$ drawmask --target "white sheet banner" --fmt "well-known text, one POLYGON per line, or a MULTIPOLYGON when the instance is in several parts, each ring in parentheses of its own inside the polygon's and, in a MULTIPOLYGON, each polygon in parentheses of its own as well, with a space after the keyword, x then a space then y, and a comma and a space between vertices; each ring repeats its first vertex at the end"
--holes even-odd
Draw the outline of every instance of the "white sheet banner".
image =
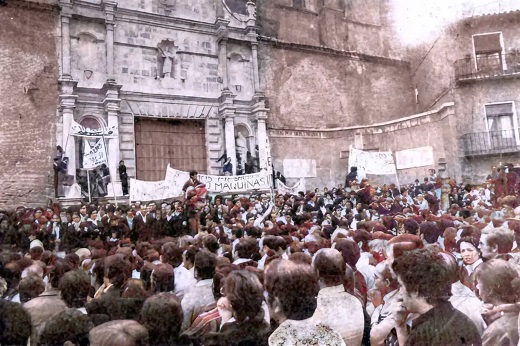
POLYGON ((115 126, 109 127, 104 126, 98 129, 91 129, 83 126, 79 124, 73 120, 71 126, 70 131, 70 135, 74 136, 85 137, 97 138, 102 137, 114 137, 118 135, 117 129, 115 126))
POLYGON ((138 180, 134 179, 130 179, 130 201, 152 201, 161 200, 179 197, 182 197, 184 194, 182 190, 182 186, 184 182, 174 183, 165 180, 161 181, 151 182, 138 180))
POLYGON ((85 143, 85 149, 83 157, 83 168, 88 169, 92 169, 97 167, 104 163, 106 164, 107 162, 106 150, 104 140, 101 138, 97 140, 95 145, 91 147, 86 140, 85 143))
POLYGON ((434 165, 433 147, 429 146, 424 147, 420 147, 406 150, 396 151, 396 163, 397 169, 404 169, 418 167, 434 165))
POLYGON ((352 147, 350 147, 349 164, 349 172, 351 167, 357 167, 360 174, 370 174, 381 175, 396 174, 396 169, 393 157, 392 152, 372 152, 359 150, 352 147))
MULTIPOLYGON (((272 176, 270 171, 265 171, 265 172, 236 176, 219 176, 199 174, 198 176, 198 180, 205 185, 208 192, 223 193, 234 193, 251 191, 256 190, 270 190, 272 187, 272 176)), ((170 181, 180 182, 181 188, 189 178, 189 173, 172 168, 168 165, 166 173, 165 180, 170 181)))
MULTIPOLYGON (((180 197, 184 195, 182 188, 184 184, 189 178, 189 172, 177 170, 168 165, 166 171, 165 180, 162 181, 150 182, 133 179, 130 180, 130 201, 146 201, 161 200, 180 197)), ((199 174, 197 179, 205 185, 208 192, 227 194, 228 193, 233 193, 252 192, 256 190, 270 190, 272 187, 272 177, 271 172, 266 172, 237 176, 218 176, 199 174)))
POLYGON ((293 187, 289 187, 281 182, 280 180, 277 180, 277 189, 279 194, 289 194, 294 195, 298 193, 300 191, 306 192, 305 178, 301 178, 293 187))

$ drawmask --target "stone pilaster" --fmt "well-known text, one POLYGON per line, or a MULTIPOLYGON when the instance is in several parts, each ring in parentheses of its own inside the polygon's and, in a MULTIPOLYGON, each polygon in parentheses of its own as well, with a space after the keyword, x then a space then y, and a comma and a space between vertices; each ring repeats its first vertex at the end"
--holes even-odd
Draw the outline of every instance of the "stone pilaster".
POLYGON ((220 74, 222 81, 221 80, 222 86, 222 90, 229 90, 228 73, 228 67, 227 50, 228 28, 229 21, 225 20, 219 17, 216 22, 217 28, 217 32, 219 48, 219 68, 220 74))
POLYGON ((61 20, 61 48, 62 52, 61 57, 62 57, 61 66, 61 74, 60 79, 68 80, 72 80, 71 73, 71 50, 70 27, 70 22, 72 7, 72 5, 68 6, 62 7, 61 20))
POLYGON ((236 158, 235 133, 234 126, 234 120, 236 109, 233 103, 234 96, 228 89, 222 92, 221 101, 219 109, 219 113, 220 117, 224 120, 225 146, 227 156, 231 158, 231 162, 233 166, 233 174, 236 174, 236 167, 237 163, 236 158))
POLYGON ((108 196, 122 196, 123 194, 120 178, 117 170, 119 165, 120 157, 119 123, 119 119, 118 119, 120 108, 119 90, 123 86, 112 83, 108 83, 104 85, 102 90, 105 92, 105 98, 103 102, 104 107, 107 114, 107 122, 109 128, 114 127, 117 129, 117 135, 111 138, 106 138, 107 149, 108 153, 108 166, 110 173, 111 182, 107 187, 108 196))
POLYGON ((114 17, 115 11, 117 7, 117 3, 110 1, 104 1, 102 2, 105 14, 106 34, 106 63, 107 83, 115 83, 114 66, 114 28, 115 24, 114 17))
POLYGON ((256 42, 252 42, 251 46, 252 52, 252 63, 254 82, 254 89, 255 93, 257 93, 261 92, 260 87, 259 73, 258 66, 258 43, 256 42))

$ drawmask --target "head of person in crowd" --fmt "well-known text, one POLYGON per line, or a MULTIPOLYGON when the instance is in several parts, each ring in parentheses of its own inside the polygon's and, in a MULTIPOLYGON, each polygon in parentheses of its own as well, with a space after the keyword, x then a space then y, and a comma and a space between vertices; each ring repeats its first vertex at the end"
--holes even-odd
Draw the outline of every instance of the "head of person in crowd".
POLYGON ((194 266, 195 277, 198 281, 212 279, 215 273, 216 263, 217 265, 217 259, 216 255, 206 250, 202 250, 195 255, 194 266))
POLYGON ((217 254, 218 251, 220 246, 219 245, 217 238, 212 234, 209 234, 203 238, 203 248, 215 254, 217 254))
POLYGON ((238 323, 242 323, 250 321, 260 321, 264 318, 264 313, 262 309, 263 295, 263 287, 259 280, 258 276, 252 272, 245 270, 239 270, 237 271, 232 271, 225 279, 223 291, 232 308, 233 316, 238 323))
POLYGON ((68 262, 63 259, 59 259, 54 262, 54 264, 50 270, 49 277, 49 282, 52 288, 58 288, 60 280, 65 274, 71 270, 71 268, 68 262))
POLYGON ((45 283, 42 278, 38 275, 34 274, 30 274, 21 280, 19 284, 18 289, 20 297, 20 302, 23 303, 27 302, 32 299, 37 297, 45 291, 45 283))
POLYGON ((481 254, 479 248, 478 243, 475 238, 470 236, 461 238, 457 243, 459 252, 461 254, 463 263, 466 265, 471 265, 481 259, 481 254))
POLYGON ((163 244, 161 248, 161 261, 170 265, 175 268, 181 265, 183 261, 182 254, 183 253, 180 247, 174 242, 168 242, 163 244))
POLYGON ((311 317, 316 309, 317 305, 317 295, 320 289, 319 285, 318 276, 311 266, 286 260, 275 260, 269 264, 264 273, 264 281, 265 287, 268 293, 268 302, 271 313, 271 317, 280 323, 286 320, 303 320, 311 317))
POLYGON ((514 239, 514 233, 508 230, 497 228, 486 234, 482 234, 479 244, 479 248, 481 252, 483 260, 487 261, 498 257, 502 257, 502 259, 507 259, 508 253, 510 253, 513 247, 514 239))
POLYGON ((439 254, 423 249, 418 249, 411 251, 407 251, 393 260, 392 268, 397 277, 399 283, 403 301, 402 304, 407 311, 422 314, 428 311, 432 307, 448 301, 451 294, 451 281, 449 273, 443 260, 439 254))
POLYGON ((343 285, 344 286, 349 287, 353 286, 353 271, 349 269, 350 277, 347 274, 347 264, 342 253, 335 249, 326 248, 320 250, 316 255, 314 261, 314 266, 319 278, 319 283, 321 288, 343 285))
POLYGON ((476 278, 479 295, 483 302, 496 306, 504 304, 514 304, 520 301, 520 278, 515 266, 508 262, 501 259, 492 259, 485 262, 478 267, 476 271, 476 278))
POLYGON ((122 288, 126 281, 131 277, 132 267, 129 261, 125 260, 122 255, 116 254, 117 255, 112 255, 105 258, 104 271, 104 281, 106 286, 112 285, 118 288, 122 288))
POLYGON ((142 325, 146 327, 149 333, 151 345, 169 345, 176 344, 182 323, 183 319, 183 312, 179 300, 173 295, 169 293, 159 293, 147 298, 141 310, 139 319, 142 325))
POLYGON ((83 346, 89 345, 88 335, 91 329, 94 328, 94 324, 90 320, 88 316, 75 309, 68 309, 54 316, 46 323, 43 331, 40 337, 39 344, 42 345, 60 345, 69 344, 83 346))
POLYGON ((19 304, 2 299, 0 299, 0 345, 28 345, 28 340, 31 334, 31 318, 28 312, 19 304))
POLYGON ((82 270, 73 270, 75 271, 70 271, 63 275, 63 276, 59 283, 59 289, 63 300, 69 308, 81 308, 85 306, 91 288, 90 283, 90 278, 86 272, 82 270))
POLYGON ((388 241, 387 246, 385 250, 386 262, 390 269, 392 268, 392 265, 395 259, 403 255, 407 251, 418 249, 422 249, 424 246, 422 239, 419 236, 410 234, 403 234, 392 238, 388 241))
POLYGON ((136 321, 132 320, 117 320, 104 323, 90 330, 89 335, 89 341, 91 345, 106 346, 142 346, 149 345, 149 334, 147 328, 136 321))
POLYGON ((155 265, 152 274, 152 281, 153 287, 155 292, 168 292, 174 290, 174 271, 173 273, 174 267, 167 263, 160 263, 162 264, 155 265))
POLYGON ((338 238, 333 245, 333 248, 339 251, 345 263, 353 269, 356 267, 356 263, 360 260, 360 247, 356 244, 354 240, 347 238, 338 238))

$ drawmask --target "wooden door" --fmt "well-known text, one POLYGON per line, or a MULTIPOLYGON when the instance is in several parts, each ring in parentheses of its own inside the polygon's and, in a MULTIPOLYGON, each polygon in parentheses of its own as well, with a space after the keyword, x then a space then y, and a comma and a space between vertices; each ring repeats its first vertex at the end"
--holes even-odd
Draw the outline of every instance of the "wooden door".
POLYGON ((136 178, 140 180, 151 181, 158 181, 164 179, 167 165, 170 163, 171 167, 180 170, 188 171, 195 170, 201 173, 206 173, 207 169, 207 155, 205 139, 205 126, 204 121, 196 120, 178 120, 148 119, 136 118, 135 123, 136 163, 136 178))

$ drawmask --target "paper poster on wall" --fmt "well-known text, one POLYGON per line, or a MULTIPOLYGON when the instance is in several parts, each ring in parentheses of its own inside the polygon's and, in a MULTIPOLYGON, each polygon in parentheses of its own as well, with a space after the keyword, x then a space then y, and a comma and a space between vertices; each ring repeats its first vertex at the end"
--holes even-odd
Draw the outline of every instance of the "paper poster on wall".
POLYGON ((373 152, 360 150, 350 147, 349 164, 349 172, 351 167, 357 167, 360 175, 366 174, 383 175, 396 174, 396 168, 393 157, 392 152, 373 152))
POLYGON ((406 150, 396 151, 396 163, 397 169, 404 169, 418 167, 435 165, 434 164, 433 148, 430 146, 425 146, 406 150))
POLYGON ((304 159, 283 159, 283 173, 286 178, 312 178, 317 176, 316 169, 316 160, 304 159))

